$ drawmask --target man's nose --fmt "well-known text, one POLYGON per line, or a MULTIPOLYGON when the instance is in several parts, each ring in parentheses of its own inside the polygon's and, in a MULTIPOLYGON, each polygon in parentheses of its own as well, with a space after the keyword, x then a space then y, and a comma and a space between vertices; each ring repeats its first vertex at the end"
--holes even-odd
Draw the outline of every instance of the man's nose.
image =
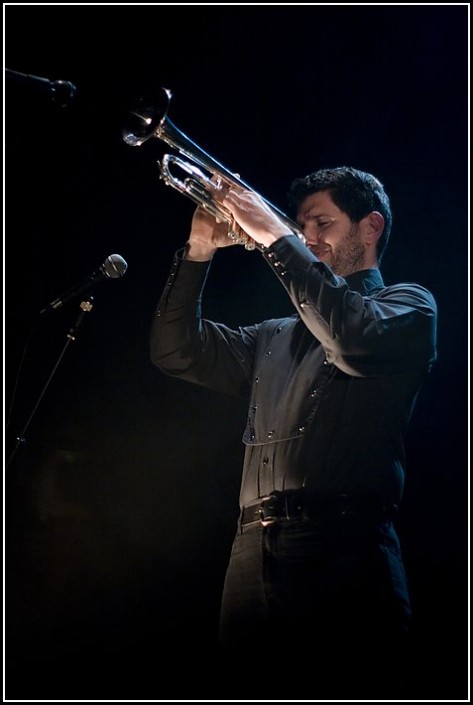
POLYGON ((306 239, 306 243, 309 245, 317 245, 319 242, 319 234, 316 229, 309 228, 304 229, 304 234, 306 239))

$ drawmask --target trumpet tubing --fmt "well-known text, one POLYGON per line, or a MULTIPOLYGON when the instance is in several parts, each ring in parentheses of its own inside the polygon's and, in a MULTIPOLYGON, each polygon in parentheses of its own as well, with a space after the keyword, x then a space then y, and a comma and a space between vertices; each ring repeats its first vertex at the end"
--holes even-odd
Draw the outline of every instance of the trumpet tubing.
POLYGON ((228 235, 236 244, 244 245, 247 250, 253 250, 256 246, 255 241, 243 231, 241 227, 237 224, 232 215, 222 204, 213 197, 212 193, 222 188, 222 178, 215 182, 196 166, 174 155, 166 154, 159 165, 161 173, 161 177, 166 185, 170 185, 188 197, 220 221, 227 223, 228 235), (171 172, 174 166, 183 170, 187 175, 183 180, 171 172))

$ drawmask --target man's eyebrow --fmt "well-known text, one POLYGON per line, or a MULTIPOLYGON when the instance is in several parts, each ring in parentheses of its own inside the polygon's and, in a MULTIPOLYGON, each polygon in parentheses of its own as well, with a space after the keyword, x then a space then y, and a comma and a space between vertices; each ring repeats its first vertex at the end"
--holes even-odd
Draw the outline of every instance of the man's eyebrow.
POLYGON ((307 215, 311 214, 312 216, 317 218, 326 217, 330 218, 334 216, 327 213, 321 212, 323 213, 311 213, 316 207, 315 205, 304 210, 300 215, 300 217, 307 217, 307 215))

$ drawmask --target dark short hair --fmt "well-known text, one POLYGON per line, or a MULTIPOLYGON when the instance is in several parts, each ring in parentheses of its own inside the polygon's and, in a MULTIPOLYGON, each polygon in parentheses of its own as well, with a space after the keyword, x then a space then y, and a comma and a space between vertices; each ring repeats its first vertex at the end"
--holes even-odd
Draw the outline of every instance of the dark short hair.
POLYGON ((307 196, 320 191, 329 191, 333 201, 349 218, 354 223, 358 223, 372 211, 378 211, 383 215, 385 223, 383 231, 377 245, 377 256, 379 262, 385 250, 390 234, 392 222, 392 216, 389 199, 381 182, 371 174, 349 167, 342 167, 321 169, 302 178, 298 178, 293 181, 288 192, 289 206, 294 216, 300 205, 307 196))

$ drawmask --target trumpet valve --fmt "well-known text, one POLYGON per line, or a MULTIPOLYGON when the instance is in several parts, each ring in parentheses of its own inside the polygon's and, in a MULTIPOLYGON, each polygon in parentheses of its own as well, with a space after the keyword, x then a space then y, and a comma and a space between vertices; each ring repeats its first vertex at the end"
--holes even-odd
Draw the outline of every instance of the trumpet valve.
POLYGON ((243 231, 241 227, 233 219, 228 229, 228 237, 232 239, 234 243, 240 245, 244 245, 245 249, 250 250, 254 250, 256 246, 255 241, 243 231))

